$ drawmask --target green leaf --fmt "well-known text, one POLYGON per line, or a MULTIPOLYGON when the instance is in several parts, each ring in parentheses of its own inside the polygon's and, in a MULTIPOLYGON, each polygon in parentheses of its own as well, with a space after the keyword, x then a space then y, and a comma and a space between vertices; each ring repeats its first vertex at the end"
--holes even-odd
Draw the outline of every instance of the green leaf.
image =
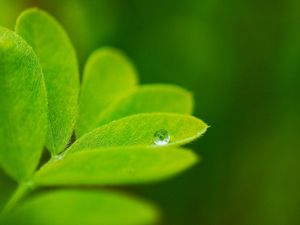
POLYGON ((4 218, 1 224, 17 225, 26 223, 26 225, 64 225, 68 224, 77 225, 143 225, 155 223, 158 218, 158 212, 154 206, 146 202, 121 194, 113 193, 102 191, 94 191, 64 190, 62 191, 56 191, 36 196, 28 200, 19 207, 4 218))
POLYGON ((43 70, 48 97, 49 117, 49 124, 46 145, 52 154, 56 154, 63 150, 69 141, 73 131, 77 114, 77 106, 79 87, 79 76, 76 55, 72 45, 66 33, 56 20, 41 10, 35 9, 30 9, 23 12, 19 17, 16 26, 16 32, 22 36, 33 48, 39 59, 43 70))
POLYGON ((139 114, 124 118, 110 123, 100 127, 78 139, 68 150, 70 152, 78 151, 89 148, 128 146, 155 146, 153 139, 154 139, 154 133, 160 129, 164 129, 168 131, 170 135, 170 143, 167 145, 179 145, 187 143, 201 136, 207 130, 207 125, 202 121, 194 117, 186 115, 166 113, 150 113, 146 114, 139 114))
POLYGON ((113 104, 106 110, 101 114, 98 123, 98 127, 106 123, 128 116, 141 113, 162 112, 178 113, 187 114, 191 114, 193 106, 193 99, 191 94, 185 90, 179 87, 172 85, 144 85, 139 87, 134 91, 128 95, 113 104))
POLYGON ((35 178, 35 182, 39 185, 69 185, 92 184, 110 185, 148 182, 160 180, 176 174, 186 169, 194 164, 197 160, 196 154, 188 150, 177 148, 154 148, 136 147, 134 148, 118 148, 90 149, 72 154, 67 155, 61 160, 52 161, 40 170, 35 178))
POLYGON ((84 71, 80 98, 79 103, 79 116, 76 128, 76 133, 78 137, 96 128, 99 116, 108 106, 136 87, 137 79, 136 70, 128 58, 120 52, 111 48, 103 48, 94 52, 87 61, 84 71))
POLYGON ((19 181, 26 179, 30 176, 37 166, 43 147, 45 139, 45 131, 47 128, 47 103, 46 94, 42 71, 37 58, 32 49, 23 39, 13 32, 5 28, 0 28, 0 121, 0 162, 1 166, 10 176, 19 181))

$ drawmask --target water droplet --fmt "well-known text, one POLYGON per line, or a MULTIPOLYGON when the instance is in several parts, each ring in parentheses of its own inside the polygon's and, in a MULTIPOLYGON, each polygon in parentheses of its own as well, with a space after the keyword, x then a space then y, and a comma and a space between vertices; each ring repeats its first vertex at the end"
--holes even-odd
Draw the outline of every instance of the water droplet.
POLYGON ((162 146, 168 144, 170 140, 170 136, 168 131, 164 129, 161 129, 157 131, 154 134, 154 143, 157 145, 162 146))
POLYGON ((63 154, 59 154, 54 156, 54 160, 56 161, 63 160, 61 159, 65 156, 63 154))

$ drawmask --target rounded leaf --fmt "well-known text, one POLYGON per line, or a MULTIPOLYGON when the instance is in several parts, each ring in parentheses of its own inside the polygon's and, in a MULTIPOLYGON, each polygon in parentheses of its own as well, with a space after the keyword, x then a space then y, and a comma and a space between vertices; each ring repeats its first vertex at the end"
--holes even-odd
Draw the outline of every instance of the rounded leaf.
POLYGON ((121 52, 115 49, 106 47, 96 50, 88 59, 84 69, 83 80, 79 102, 79 116, 76 128, 76 135, 79 137, 97 127, 99 116, 108 107, 124 95, 131 91, 136 87, 137 79, 137 72, 130 60, 121 52))
POLYGON ((13 32, 5 28, 0 28, 0 121, 0 164, 7 173, 15 179, 19 181, 23 180, 29 177, 35 169, 38 163, 44 145, 47 126, 47 104, 46 93, 42 71, 38 60, 33 50, 23 39, 13 32))
POLYGON ((62 191, 56 191, 48 193, 40 194, 28 200, 5 217, 0 223, 8 225, 17 225, 26 223, 26 225, 66 225, 68 224, 77 225, 144 225, 153 224, 158 219, 158 214, 156 208, 152 205, 146 202, 121 194, 113 193, 102 191, 90 191, 64 190, 62 191))
POLYGON ((178 113, 183 114, 191 114, 193 107, 193 99, 191 93, 177 86, 173 85, 163 84, 154 84, 150 85, 143 85, 138 87, 132 92, 126 96, 117 101, 108 108, 104 112, 100 114, 98 122, 98 127, 102 125, 121 118, 136 114, 158 112, 178 113))
POLYGON ((175 175, 185 170, 195 164, 198 158, 193 152, 185 149, 177 148, 148 148, 137 147, 133 148, 118 148, 96 149, 83 151, 67 155, 60 160, 52 161, 42 168, 37 174, 34 181, 39 185, 93 185, 114 185, 151 182, 167 178, 175 175))
POLYGON ((154 138, 154 134, 159 130, 163 129, 169 132, 170 138, 168 145, 181 145, 190 142, 199 137, 205 132, 208 126, 202 121, 192 116, 168 113, 147 113, 145 114, 139 114, 123 118, 102 126, 87 134, 78 139, 67 151, 70 152, 80 151, 84 149, 88 149, 104 147, 134 146, 155 147, 154 138))
POLYGON ((77 107, 79 88, 79 75, 76 54, 74 49, 66 33, 59 23, 52 17, 45 12, 35 8, 24 11, 18 18, 16 26, 16 32, 21 36, 32 46, 38 57, 42 67, 44 75, 47 92, 49 113, 49 123, 47 135, 46 146, 52 154, 56 154, 62 151, 68 143, 73 132, 77 115, 77 107))

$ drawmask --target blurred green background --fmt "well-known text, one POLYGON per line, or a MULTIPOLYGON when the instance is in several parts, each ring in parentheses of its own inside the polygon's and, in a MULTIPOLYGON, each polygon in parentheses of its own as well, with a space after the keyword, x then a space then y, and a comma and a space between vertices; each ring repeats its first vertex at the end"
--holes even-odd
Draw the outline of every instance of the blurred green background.
POLYGON ((149 1, 133 0, 38 0, 0 0, 0 25, 12 28, 19 13, 27 7, 37 6, 53 14, 66 28, 77 50, 81 68, 89 54, 97 48, 106 45, 118 47, 127 53, 135 63, 139 71, 142 83, 166 82, 178 84, 192 91, 195 97, 195 114, 212 126, 202 139, 193 144, 193 148, 203 157, 203 162, 192 169, 174 179, 155 184, 131 187, 130 191, 156 202, 164 214, 160 225, 300 225, 300 219, 300 0, 185 0, 153 0, 149 1))

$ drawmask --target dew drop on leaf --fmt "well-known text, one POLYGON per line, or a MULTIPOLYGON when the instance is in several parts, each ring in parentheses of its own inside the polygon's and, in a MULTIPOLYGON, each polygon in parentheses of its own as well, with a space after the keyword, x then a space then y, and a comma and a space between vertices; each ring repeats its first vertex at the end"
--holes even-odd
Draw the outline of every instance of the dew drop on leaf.
POLYGON ((164 129, 161 129, 157 131, 154 134, 154 143, 157 145, 162 146, 168 144, 170 140, 170 136, 168 131, 164 129))
POLYGON ((64 155, 61 153, 62 154, 55 155, 54 158, 55 161, 58 161, 63 159, 64 155))

